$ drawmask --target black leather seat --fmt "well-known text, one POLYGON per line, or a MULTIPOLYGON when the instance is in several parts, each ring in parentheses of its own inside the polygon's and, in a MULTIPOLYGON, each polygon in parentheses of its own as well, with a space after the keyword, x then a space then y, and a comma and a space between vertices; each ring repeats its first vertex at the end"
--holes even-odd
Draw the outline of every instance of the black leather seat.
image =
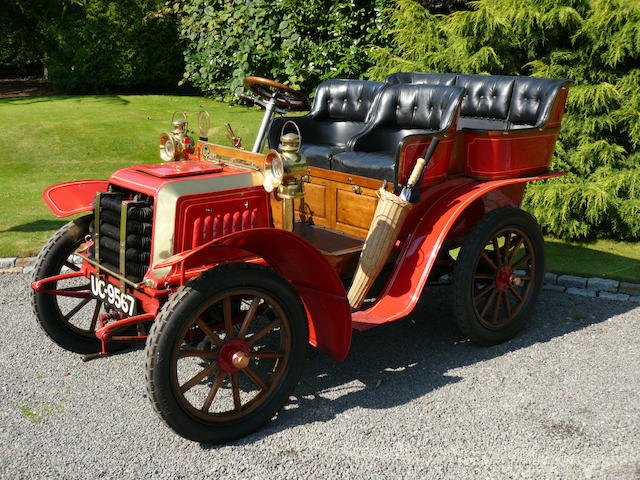
POLYGON ((515 78, 508 76, 462 75, 458 75, 454 84, 465 89, 465 97, 462 103, 460 119, 458 125, 458 129, 464 128, 490 130, 507 130, 509 112, 515 78))
POLYGON ((450 73, 437 73, 427 72, 423 73, 401 72, 387 76, 385 84, 395 84, 402 83, 439 85, 443 84, 459 86, 467 90, 462 106, 458 129, 469 129, 506 131, 531 128, 540 128, 547 122, 557 96, 561 88, 571 82, 565 79, 555 79, 521 76, 523 77, 488 75, 470 75, 450 73))
POLYGON ((331 159, 334 154, 346 150, 348 141, 366 128, 367 121, 378 93, 383 88, 383 83, 374 81, 332 79, 321 83, 317 89, 311 111, 306 115, 298 117, 283 117, 275 119, 269 131, 268 139, 270 148, 277 149, 282 125, 288 120, 292 120, 301 131, 302 143, 301 151, 305 156, 310 165, 327 169, 331 169, 331 159))
POLYGON ((547 123, 557 96, 562 87, 570 83, 567 79, 555 79, 532 77, 516 77, 512 97, 510 109, 508 129, 512 130, 516 129, 539 128, 547 123))
POLYGON ((436 134, 446 131, 455 119, 464 92, 462 88, 456 87, 425 85, 400 84, 389 86, 383 90, 367 129, 352 139, 348 145, 348 151, 333 155, 331 166, 333 170, 392 182, 396 181, 397 158, 403 141, 410 135, 423 134, 436 134))
POLYGON ((417 72, 401 72, 389 75, 385 78, 384 83, 388 85, 392 85, 404 83, 435 85, 442 85, 451 86, 455 85, 456 78, 458 74, 454 73, 417 72))

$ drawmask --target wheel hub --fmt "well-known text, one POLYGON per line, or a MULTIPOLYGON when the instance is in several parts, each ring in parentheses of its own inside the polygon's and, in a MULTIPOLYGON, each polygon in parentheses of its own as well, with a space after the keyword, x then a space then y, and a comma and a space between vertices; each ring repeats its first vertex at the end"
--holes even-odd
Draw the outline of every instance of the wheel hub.
POLYGON ((249 348, 246 342, 237 338, 230 340, 223 345, 218 356, 218 362, 221 369, 227 372, 234 373, 247 367, 250 361, 249 352, 249 348))
POLYGON ((497 289, 503 291, 507 289, 510 285, 514 285, 516 279, 519 280, 513 273, 513 268, 509 265, 504 265, 497 272, 495 281, 497 289))

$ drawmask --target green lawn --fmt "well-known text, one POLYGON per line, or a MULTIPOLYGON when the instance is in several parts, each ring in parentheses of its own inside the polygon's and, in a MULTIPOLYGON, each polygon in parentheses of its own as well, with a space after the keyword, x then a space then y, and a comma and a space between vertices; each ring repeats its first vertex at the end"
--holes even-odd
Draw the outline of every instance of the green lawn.
POLYGON ((36 97, 30 98, 0 99, 0 250, 0 257, 33 255, 39 251, 43 244, 66 220, 54 217, 42 200, 41 191, 51 184, 80 179, 106 179, 116 169, 137 164, 159 162, 158 141, 160 134, 169 129, 171 117, 176 109, 195 114, 190 117, 195 128, 197 124, 197 113, 202 107, 211 114, 210 138, 215 142, 228 144, 223 125, 229 121, 245 144, 252 146, 263 112, 243 107, 231 107, 222 103, 199 97, 146 95, 116 96, 105 96, 36 97))
MULTIPOLYGON (((202 107, 211 113, 210 139, 215 142, 227 144, 223 124, 229 121, 247 146, 252 146, 263 112, 253 109, 235 107, 199 97, 144 95, 115 96, 83 96, 0 99, 0 257, 35 255, 43 244, 67 220, 54 217, 41 199, 41 191, 52 183, 91 178, 106 179, 116 169, 142 163, 154 163, 159 161, 157 142, 160 134, 168 129, 172 113, 177 109, 197 114, 202 107)), ((604 241, 587 244, 571 244, 548 238, 547 247, 547 269, 552 272, 605 277, 640 283, 640 248, 638 244, 604 241)), ((196 114, 190 119, 196 124, 196 114)))
POLYGON ((572 274, 585 277, 598 277, 614 279, 636 283, 640 283, 640 243, 622 242, 607 240, 598 240, 594 242, 584 243, 565 242, 551 238, 546 238, 546 245, 547 271, 558 273, 572 274))

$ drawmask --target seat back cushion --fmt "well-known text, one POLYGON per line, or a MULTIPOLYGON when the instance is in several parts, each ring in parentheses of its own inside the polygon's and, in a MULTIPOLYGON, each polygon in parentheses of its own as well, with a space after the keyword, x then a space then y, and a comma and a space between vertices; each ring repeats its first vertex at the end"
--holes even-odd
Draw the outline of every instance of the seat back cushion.
POLYGON ((312 108, 309 115, 316 120, 348 121, 355 122, 365 122, 372 107, 377 94, 384 86, 383 82, 358 80, 333 79, 321 83, 317 89, 312 108))
POLYGON ((392 74, 386 77, 384 81, 385 84, 392 85, 402 83, 454 86, 457 74, 453 73, 416 72, 400 72, 398 73, 392 74))
POLYGON ((509 108, 512 96, 515 78, 510 76, 464 75, 458 75, 455 85, 466 89, 466 94, 462 104, 459 128, 472 128, 506 130, 509 112, 509 108))
POLYGON ((463 88, 443 86, 404 84, 390 85, 381 93, 378 107, 371 125, 363 135, 357 138, 353 146, 353 150, 368 151, 391 151, 395 152, 402 139, 408 135, 442 131, 448 129, 455 117, 464 92, 463 88))
POLYGON ((554 79, 531 77, 516 77, 509 118, 509 127, 512 129, 539 127, 546 123, 553 107, 556 98, 563 85, 570 82, 565 79, 554 79))

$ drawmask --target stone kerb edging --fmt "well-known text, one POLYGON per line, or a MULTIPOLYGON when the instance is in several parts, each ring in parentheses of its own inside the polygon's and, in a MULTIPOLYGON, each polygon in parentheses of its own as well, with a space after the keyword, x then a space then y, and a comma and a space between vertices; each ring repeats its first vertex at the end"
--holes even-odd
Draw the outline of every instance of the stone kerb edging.
MULTIPOLYGON (((582 296, 603 298, 608 300, 627 301, 640 303, 640 284, 629 283, 595 277, 587 278, 570 275, 562 275, 546 272, 543 289, 553 291, 582 296)), ((0 274, 9 274, 32 273, 35 257, 26 257, 24 258, 0 258, 0 274)))

